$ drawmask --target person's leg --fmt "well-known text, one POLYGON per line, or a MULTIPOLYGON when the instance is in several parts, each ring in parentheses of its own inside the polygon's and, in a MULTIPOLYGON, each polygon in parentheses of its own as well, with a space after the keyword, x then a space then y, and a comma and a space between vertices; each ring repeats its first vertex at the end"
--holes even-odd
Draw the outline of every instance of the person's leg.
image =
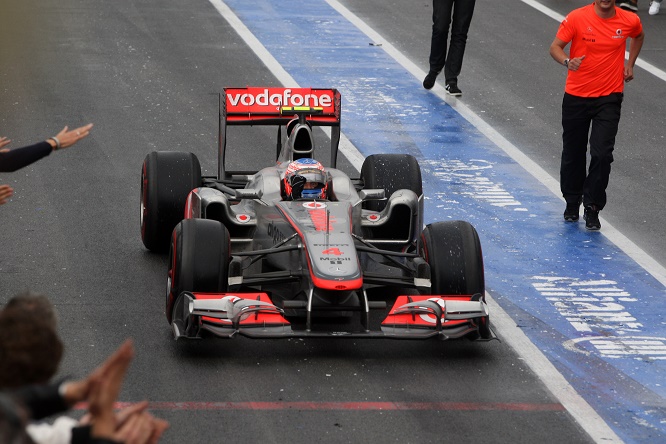
POLYGON ((453 13, 451 32, 451 39, 448 52, 445 63, 445 80, 446 84, 457 83, 458 77, 461 71, 466 44, 468 32, 472 20, 475 4, 475 0, 454 0, 453 13))
POLYGON ((621 106, 623 98, 621 92, 597 99, 595 114, 592 121, 592 128, 590 138, 590 150, 591 158, 588 175, 584 187, 584 206, 594 205, 597 211, 603 210, 607 200, 606 191, 609 182, 613 152, 621 114, 621 106))
POLYGON ((429 71, 423 82, 423 88, 430 90, 434 85, 437 77, 445 65, 446 59, 448 35, 451 21, 451 16, 454 0, 433 0, 433 8, 432 19, 433 21, 431 43, 431 49, 429 59, 429 71))
POLYGON ((562 104, 563 149, 561 157, 560 180, 561 191, 568 204, 579 206, 583 194, 586 175, 586 157, 589 131, 591 119, 588 109, 589 99, 577 97, 565 93, 562 104))
POLYGON ((432 16, 433 22, 431 44, 431 50, 429 59, 430 71, 439 73, 444 67, 446 59, 448 35, 451 21, 451 16, 454 0, 433 0, 433 12, 432 16))

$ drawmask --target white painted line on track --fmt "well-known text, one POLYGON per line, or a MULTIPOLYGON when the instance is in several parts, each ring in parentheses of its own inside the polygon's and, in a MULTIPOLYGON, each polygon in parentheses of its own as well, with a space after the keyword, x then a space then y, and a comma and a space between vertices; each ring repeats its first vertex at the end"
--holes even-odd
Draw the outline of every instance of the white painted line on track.
POLYGON ((543 354, 529 339, 522 330, 508 314, 486 292, 486 300, 490 309, 492 325, 496 327, 500 339, 505 340, 524 361, 579 424, 591 437, 595 442, 612 443, 619 443, 623 442, 596 412, 574 389, 543 354))
POLYGON ((285 87, 295 88, 299 86, 294 79, 279 63, 262 44, 250 31, 228 6, 222 0, 209 0, 210 2, 234 29, 241 38, 245 41, 247 45, 269 69, 285 87))
MULTIPOLYGON (((617 443, 622 442, 595 411, 573 388, 500 306, 487 294, 487 299, 493 314, 492 322, 500 336, 507 342, 535 373, 558 400, 589 435, 597 442, 617 443)), ((443 87, 436 85, 432 91, 451 106, 488 138, 493 141, 513 159, 533 175, 555 194, 559 195, 559 183, 457 99, 451 99, 446 95, 443 87)), ((209 0, 211 3, 284 86, 298 87, 296 82, 248 29, 225 3, 220 0, 209 0)), ((374 41, 384 42, 382 48, 394 59, 418 79, 425 77, 425 72, 407 58, 370 27, 335 0, 326 0, 329 5, 374 41)), ((353 144, 342 133, 341 137, 340 150, 359 171, 364 157, 353 144)), ((643 261, 650 257, 604 221, 604 233, 626 253, 625 248, 634 247, 644 255, 643 261), (627 241, 619 243, 608 235, 614 233, 627 241)), ((666 270, 661 268, 662 278, 661 282, 666 284, 666 270)), ((634 253, 631 257, 640 264, 634 253)))

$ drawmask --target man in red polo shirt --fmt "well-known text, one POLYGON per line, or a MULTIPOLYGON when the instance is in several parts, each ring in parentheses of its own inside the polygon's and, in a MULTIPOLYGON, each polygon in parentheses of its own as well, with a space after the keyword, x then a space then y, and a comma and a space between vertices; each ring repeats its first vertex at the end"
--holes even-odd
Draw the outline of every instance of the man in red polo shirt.
POLYGON ((606 204, 606 189, 608 184, 615 142, 621 111, 624 83, 633 79, 633 68, 643 44, 644 32, 638 15, 616 7, 615 0, 594 0, 593 3, 573 11, 564 19, 550 47, 550 56, 568 70, 562 107, 563 145, 560 175, 561 190, 567 203, 564 215, 565 221, 578 221, 580 204, 584 203, 584 217, 587 230, 600 230, 599 214, 606 204), (588 133, 591 158, 589 169, 586 174, 586 157, 588 141, 588 133), (625 51, 629 40, 629 58, 625 62, 625 51), (569 55, 563 50, 570 44, 569 55))

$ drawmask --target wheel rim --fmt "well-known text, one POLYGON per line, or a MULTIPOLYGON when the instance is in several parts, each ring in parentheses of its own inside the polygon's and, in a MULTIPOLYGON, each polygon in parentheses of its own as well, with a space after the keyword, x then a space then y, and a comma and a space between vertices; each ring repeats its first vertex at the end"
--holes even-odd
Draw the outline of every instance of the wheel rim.
MULTIPOLYGON (((165 294, 165 311, 168 320, 171 320, 171 316, 173 309, 173 304, 174 300, 177 295, 174 294, 174 288, 173 288, 175 281, 174 275, 176 268, 176 263, 175 244, 172 244, 172 248, 170 249, 169 262, 169 266, 167 274, 167 282, 165 294)), ((176 243, 175 242, 175 238, 172 238, 172 242, 176 243)))
POLYGON ((147 185, 147 181, 145 167, 145 163, 142 170, 141 186, 140 209, 140 220, 141 234, 143 239, 145 236, 145 221, 146 205, 145 205, 147 190, 148 189, 147 185))

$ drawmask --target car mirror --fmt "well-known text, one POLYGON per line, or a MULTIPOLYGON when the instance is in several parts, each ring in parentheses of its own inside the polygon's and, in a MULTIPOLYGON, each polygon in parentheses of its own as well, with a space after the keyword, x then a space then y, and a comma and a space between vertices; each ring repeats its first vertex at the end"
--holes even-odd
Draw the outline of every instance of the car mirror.
POLYGON ((360 199, 364 201, 369 200, 380 200, 385 199, 385 189, 363 189, 358 192, 360 199))
POLYGON ((236 199, 259 199, 262 197, 263 193, 260 189, 236 189, 235 191, 235 195, 236 199))

